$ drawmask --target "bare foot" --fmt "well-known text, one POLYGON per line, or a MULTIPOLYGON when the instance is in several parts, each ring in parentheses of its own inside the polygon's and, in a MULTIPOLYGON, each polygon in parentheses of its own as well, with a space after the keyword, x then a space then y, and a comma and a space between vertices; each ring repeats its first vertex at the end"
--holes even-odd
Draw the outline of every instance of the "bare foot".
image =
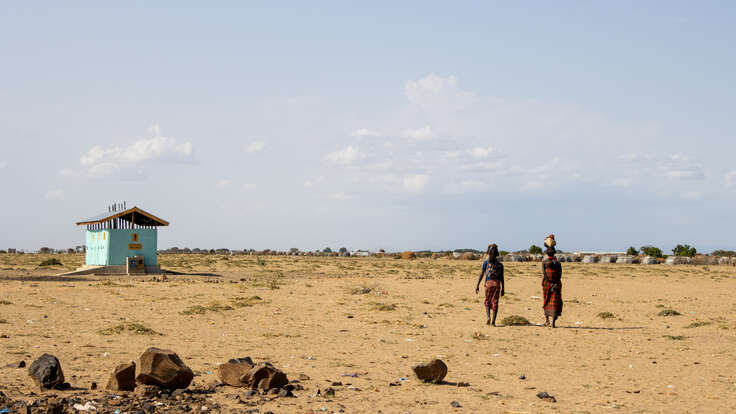
POLYGON ((490 324, 494 327, 496 327, 496 326, 495 322, 493 322, 490 324))
POLYGON ((488 320, 487 318, 486 324, 488 325, 492 324, 491 323, 490 317, 488 320))
POLYGON ((550 326, 550 325, 549 321, 546 322, 542 325, 546 327, 550 326))

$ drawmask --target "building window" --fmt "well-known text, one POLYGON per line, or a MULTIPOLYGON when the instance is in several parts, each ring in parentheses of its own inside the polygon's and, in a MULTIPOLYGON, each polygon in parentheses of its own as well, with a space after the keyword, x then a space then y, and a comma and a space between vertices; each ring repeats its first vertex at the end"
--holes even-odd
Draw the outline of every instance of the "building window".
POLYGON ((133 233, 131 237, 131 241, 134 242, 138 242, 139 240, 139 238, 137 233, 133 233))

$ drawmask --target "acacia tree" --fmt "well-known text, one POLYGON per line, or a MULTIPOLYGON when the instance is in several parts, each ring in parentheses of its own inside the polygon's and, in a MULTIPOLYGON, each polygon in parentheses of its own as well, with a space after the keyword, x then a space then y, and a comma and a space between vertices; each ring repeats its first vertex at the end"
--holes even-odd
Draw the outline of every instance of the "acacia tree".
POLYGON ((631 246, 632 247, 629 247, 626 254, 632 256, 636 256, 640 253, 639 252, 635 247, 631 246))
POLYGON ((530 252, 528 253, 534 255, 541 254, 542 254, 543 251, 542 250, 539 246, 533 245, 531 245, 528 251, 530 252))
POLYGON ((653 246, 647 245, 648 246, 643 246, 640 248, 641 252, 648 256, 659 258, 661 258, 664 256, 662 251, 658 248, 653 246))
POLYGON ((682 245, 678 244, 674 249, 672 249, 674 255, 679 256, 693 257, 695 256, 697 252, 696 248, 692 247, 691 246, 686 244, 682 245))

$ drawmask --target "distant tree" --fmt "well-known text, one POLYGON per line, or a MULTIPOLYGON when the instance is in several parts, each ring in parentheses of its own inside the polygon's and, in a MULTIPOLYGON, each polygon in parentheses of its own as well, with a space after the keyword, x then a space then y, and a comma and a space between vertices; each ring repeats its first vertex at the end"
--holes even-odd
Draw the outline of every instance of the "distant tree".
POLYGON ((385 253, 386 252, 385 249, 380 249, 379 252, 381 253, 385 253))
POLYGON ((349 250, 345 247, 341 247, 339 250, 339 253, 345 253, 349 250))
POLYGON ((75 253, 75 249, 73 248, 68 248, 67 250, 67 254, 73 254, 75 253))
POLYGON ((530 254, 535 255, 542 254, 543 251, 542 250, 539 246, 533 245, 531 245, 528 251, 529 253, 530 254))
POLYGON ((509 253, 510 252, 506 251, 503 250, 499 252, 499 256, 505 256, 509 254, 509 253))
POLYGON ((322 252, 325 253, 332 253, 332 252, 331 248, 327 247, 323 249, 322 252))
POLYGON ((48 254, 53 253, 53 249, 52 249, 48 247, 42 247, 39 249, 39 253, 46 254, 48 254))
POLYGON ((677 256, 695 257, 693 256, 695 256, 697 252, 696 248, 692 247, 691 246, 686 244, 682 245, 678 244, 674 249, 672 249, 673 253, 677 256))
POLYGON ((736 257, 736 251, 727 250, 723 250, 719 249, 712 252, 713 257, 714 256, 731 257, 736 257))
POLYGON ((659 258, 660 258, 664 257, 663 252, 659 248, 648 245, 647 246, 643 246, 640 248, 641 252, 648 256, 659 258))
POLYGON ((636 256, 640 253, 639 252, 635 247, 631 246, 632 247, 629 247, 626 253, 628 255, 632 256, 636 256))

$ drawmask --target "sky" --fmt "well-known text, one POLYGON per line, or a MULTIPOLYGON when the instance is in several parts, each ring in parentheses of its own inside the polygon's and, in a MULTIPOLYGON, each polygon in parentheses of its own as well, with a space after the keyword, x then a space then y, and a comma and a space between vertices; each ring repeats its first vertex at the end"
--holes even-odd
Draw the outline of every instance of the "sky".
POLYGON ((115 5, 92 2, 7 2, 0 4, 0 176, 2 187, 0 248, 65 248, 84 243, 84 229, 74 223, 105 211, 110 203, 127 201, 171 222, 159 231, 159 248, 302 249, 436 250, 485 247, 495 241, 503 251, 525 249, 554 232, 561 250, 623 251, 630 246, 655 245, 666 251, 683 242, 702 250, 736 249, 734 215, 736 196, 736 47, 736 3, 724 1, 402 2, 126 2, 115 5))

